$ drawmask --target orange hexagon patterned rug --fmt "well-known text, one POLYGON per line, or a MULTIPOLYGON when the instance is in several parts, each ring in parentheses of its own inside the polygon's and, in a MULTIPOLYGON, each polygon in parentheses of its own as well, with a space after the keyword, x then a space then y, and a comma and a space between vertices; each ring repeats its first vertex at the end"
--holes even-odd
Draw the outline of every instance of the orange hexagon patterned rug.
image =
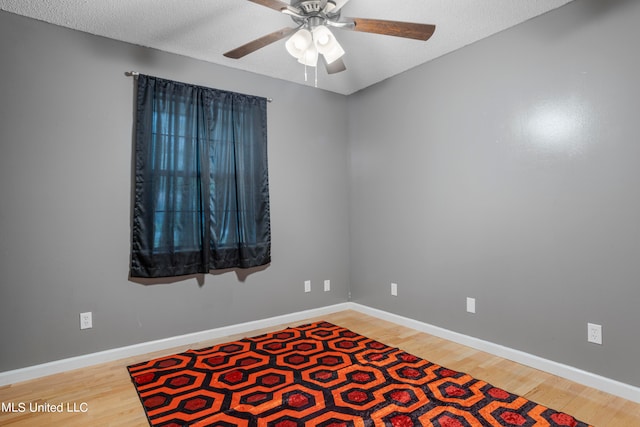
POLYGON ((270 427, 358 427, 381 426, 400 427, 423 426, 446 427, 507 426, 529 427, 538 426, 588 427, 571 416, 540 405, 465 374, 448 369, 327 322, 317 322, 262 335, 160 358, 127 367, 151 426, 270 427))

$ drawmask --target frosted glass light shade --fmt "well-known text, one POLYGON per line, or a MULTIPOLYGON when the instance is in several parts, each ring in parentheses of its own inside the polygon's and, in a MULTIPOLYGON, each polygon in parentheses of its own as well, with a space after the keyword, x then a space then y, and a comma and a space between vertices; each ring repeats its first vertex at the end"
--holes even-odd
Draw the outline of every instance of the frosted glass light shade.
POLYGON ((302 56, 297 61, 308 66, 314 67, 317 65, 318 55, 318 51, 313 43, 305 50, 302 56))
POLYGON ((345 52, 329 29, 323 25, 319 25, 312 30, 313 39, 318 52, 324 56, 328 65, 343 56, 345 52))
POLYGON ((324 52, 323 55, 324 56, 327 63, 327 64, 331 64, 332 63, 343 56, 345 52, 340 45, 336 42, 336 44, 334 48, 327 52, 324 52))
POLYGON ((330 49, 336 41, 335 42, 335 38, 331 32, 325 25, 319 25, 312 30, 313 39, 320 53, 325 49, 330 49))
POLYGON ((285 44, 287 51, 294 57, 298 59, 303 57, 310 46, 313 46, 313 38, 311 33, 306 29, 301 29, 289 38, 285 44))

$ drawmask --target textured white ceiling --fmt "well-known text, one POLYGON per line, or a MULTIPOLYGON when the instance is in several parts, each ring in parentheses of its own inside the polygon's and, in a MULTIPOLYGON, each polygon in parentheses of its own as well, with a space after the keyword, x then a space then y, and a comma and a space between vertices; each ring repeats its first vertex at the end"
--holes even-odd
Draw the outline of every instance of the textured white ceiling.
MULTIPOLYGON (((245 0, 0 0, 0 9, 66 27, 110 38, 302 84, 314 85, 313 69, 309 70, 309 82, 304 81, 304 67, 287 53, 282 40, 238 60, 224 58, 223 53, 276 30, 294 24, 288 16, 245 0)), ((322 66, 318 70, 318 87, 342 94, 350 94, 366 87, 563 5, 573 0, 351 0, 342 10, 342 16, 417 22, 437 25, 434 35, 426 42, 387 36, 334 29, 334 33, 347 53, 343 58, 348 71, 328 76, 322 66)))

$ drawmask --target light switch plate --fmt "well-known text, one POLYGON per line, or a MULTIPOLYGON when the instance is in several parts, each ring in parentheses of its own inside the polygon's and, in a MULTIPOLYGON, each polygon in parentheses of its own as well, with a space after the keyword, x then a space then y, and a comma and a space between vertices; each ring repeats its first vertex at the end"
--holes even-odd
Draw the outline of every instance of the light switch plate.
POLYGON ((476 313, 476 302, 475 298, 467 297, 466 302, 466 309, 468 313, 476 313))

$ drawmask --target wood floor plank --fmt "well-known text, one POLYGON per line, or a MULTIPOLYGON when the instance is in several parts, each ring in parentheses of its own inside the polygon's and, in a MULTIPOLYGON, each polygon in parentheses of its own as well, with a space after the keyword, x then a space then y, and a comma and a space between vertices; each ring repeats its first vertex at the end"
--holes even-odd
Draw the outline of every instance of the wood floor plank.
MULTIPOLYGON (((408 352, 437 364, 466 373, 543 405, 566 412, 583 421, 598 427, 619 427, 640 426, 640 404, 629 401, 471 348, 357 312, 349 310, 288 325, 280 325, 251 332, 243 336, 252 336, 316 320, 325 320, 344 327, 389 345, 398 347, 408 352)), ((244 337, 236 335, 210 341, 193 343, 192 345, 129 358, 7 386, 0 387, 0 403, 26 404, 26 412, 20 413, 0 412, 0 425, 17 427, 41 425, 79 427, 91 426, 142 427, 148 426, 144 411, 126 369, 128 365, 194 348, 201 348, 244 337), (63 404, 65 412, 29 412, 29 404, 48 404, 54 405, 63 404), (67 412, 67 404, 72 411, 74 407, 81 412, 67 412)))

